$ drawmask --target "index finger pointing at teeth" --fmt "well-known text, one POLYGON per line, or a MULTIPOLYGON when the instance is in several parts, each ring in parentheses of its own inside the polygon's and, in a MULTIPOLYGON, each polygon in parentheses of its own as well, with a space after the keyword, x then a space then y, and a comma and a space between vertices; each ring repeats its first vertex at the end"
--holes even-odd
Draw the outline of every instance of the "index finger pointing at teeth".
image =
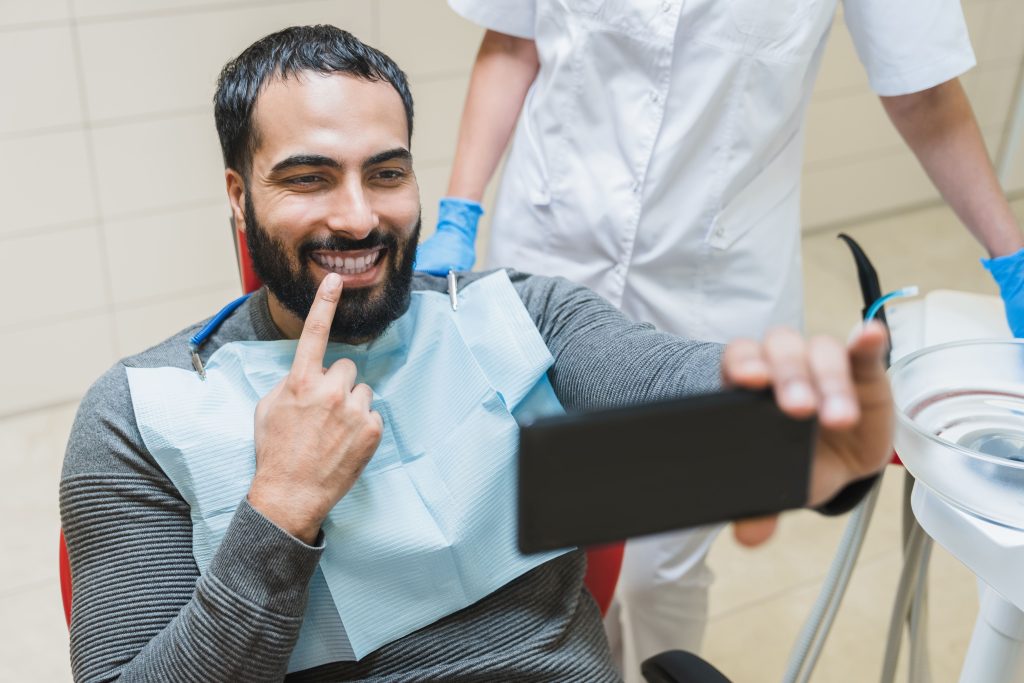
POLYGON ((336 273, 329 273, 321 282, 313 303, 303 325, 292 366, 292 374, 314 373, 318 375, 322 374, 324 357, 336 309, 341 297, 342 285, 341 276, 336 273))

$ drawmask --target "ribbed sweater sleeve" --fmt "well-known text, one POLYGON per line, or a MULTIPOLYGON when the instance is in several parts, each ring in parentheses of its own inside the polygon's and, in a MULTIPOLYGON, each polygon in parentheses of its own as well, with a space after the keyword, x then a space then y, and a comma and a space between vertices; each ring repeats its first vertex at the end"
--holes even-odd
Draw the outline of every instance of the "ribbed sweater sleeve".
POLYGON ((651 324, 634 322, 593 291, 562 278, 550 278, 509 273, 555 360, 549 375, 556 393, 569 411, 628 405, 713 391, 721 387, 720 362, 723 347, 718 344, 684 339, 657 331, 651 324))
POLYGON ((303 544, 271 523, 244 500, 240 501, 225 536, 206 573, 201 577, 192 555, 192 526, 187 505, 149 456, 142 451, 129 401, 124 367, 115 367, 100 380, 82 402, 70 439, 60 491, 61 514, 68 545, 74 593, 71 632, 72 668, 76 681, 144 681, 281 680, 304 614, 309 581, 323 549, 303 544))

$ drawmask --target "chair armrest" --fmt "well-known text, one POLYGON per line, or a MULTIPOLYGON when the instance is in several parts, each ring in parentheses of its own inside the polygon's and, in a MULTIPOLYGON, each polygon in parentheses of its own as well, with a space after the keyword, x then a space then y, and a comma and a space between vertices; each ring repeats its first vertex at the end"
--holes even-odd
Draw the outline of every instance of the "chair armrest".
POLYGON ((641 670, 648 683, 732 683, 722 673, 706 661, 691 653, 678 650, 673 650, 661 653, 644 661, 641 670))

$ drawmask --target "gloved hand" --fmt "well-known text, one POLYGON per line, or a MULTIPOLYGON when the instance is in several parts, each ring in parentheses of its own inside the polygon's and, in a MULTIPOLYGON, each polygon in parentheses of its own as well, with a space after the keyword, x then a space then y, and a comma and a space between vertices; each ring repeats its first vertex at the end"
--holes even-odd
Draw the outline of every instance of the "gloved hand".
POLYGON ((1004 301, 1008 323, 1015 337, 1024 337, 1024 248, 1014 253, 1005 256, 989 259, 981 259, 982 265, 990 272, 1000 288, 1001 295, 1004 301))
POLYGON ((475 240, 479 219, 483 212, 482 206, 477 202, 461 198, 445 197, 440 200, 436 233, 419 245, 414 269, 442 276, 447 274, 449 270, 460 271, 469 271, 475 262, 475 240))

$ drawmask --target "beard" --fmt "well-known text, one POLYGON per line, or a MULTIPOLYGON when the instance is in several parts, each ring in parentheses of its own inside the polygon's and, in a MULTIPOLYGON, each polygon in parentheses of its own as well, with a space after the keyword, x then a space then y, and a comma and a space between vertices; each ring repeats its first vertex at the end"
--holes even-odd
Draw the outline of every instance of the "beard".
POLYGON ((343 289, 332 324, 330 337, 333 342, 360 343, 379 337, 408 308, 415 256, 421 224, 419 217, 412 234, 404 240, 376 229, 362 240, 352 240, 336 235, 308 239, 299 245, 292 258, 287 247, 278 239, 270 235, 258 220, 248 192, 245 198, 246 241, 256 273, 281 304, 304 321, 315 299, 319 284, 310 267, 312 253, 319 250, 339 251, 384 248, 387 270, 382 281, 374 287, 343 289))

